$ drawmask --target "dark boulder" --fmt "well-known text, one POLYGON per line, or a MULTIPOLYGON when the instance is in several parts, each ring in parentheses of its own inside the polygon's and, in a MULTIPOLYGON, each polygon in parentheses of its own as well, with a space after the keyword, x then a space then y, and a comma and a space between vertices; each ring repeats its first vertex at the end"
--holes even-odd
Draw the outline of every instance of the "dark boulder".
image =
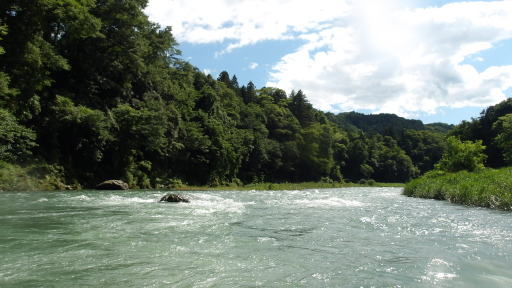
POLYGON ((191 201, 186 197, 185 196, 178 194, 171 193, 167 194, 160 199, 160 202, 183 202, 188 203, 191 201))
POLYGON ((120 180, 108 180, 104 182, 97 185, 96 188, 98 190, 126 190, 129 188, 127 183, 124 182, 120 180))

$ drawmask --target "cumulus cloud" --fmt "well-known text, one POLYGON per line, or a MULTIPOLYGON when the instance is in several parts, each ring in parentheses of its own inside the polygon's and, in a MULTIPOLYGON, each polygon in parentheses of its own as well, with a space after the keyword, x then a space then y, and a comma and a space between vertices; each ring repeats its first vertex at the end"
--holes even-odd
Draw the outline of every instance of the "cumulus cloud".
POLYGON ((335 1, 328 0, 306 1, 299 2, 291 0, 192 0, 151 0, 146 10, 152 21, 157 22, 165 26, 172 26, 174 34, 178 41, 184 41, 192 43, 199 43, 226 42, 226 48, 220 53, 229 53, 234 49, 266 40, 276 40, 291 39, 295 37, 296 33, 304 33, 309 31, 320 30, 343 15, 347 14, 350 8, 343 0, 335 1))
POLYGON ((258 63, 252 62, 254 63, 250 63, 249 68, 252 69, 256 69, 258 67, 258 63))
POLYGON ((202 43, 222 43, 224 47, 218 54, 230 53, 235 49, 267 40, 300 39, 305 43, 294 52, 284 56, 273 67, 267 86, 274 86, 288 91, 302 89, 314 106, 322 110, 339 111, 366 109, 411 117, 421 113, 434 114, 442 107, 489 106, 506 98, 504 92, 512 86, 512 66, 495 66, 479 72, 465 60, 485 61, 477 53, 491 48, 502 40, 512 38, 512 0, 484 2, 456 2, 439 7, 408 9, 406 5, 412 2, 403 0, 358 0, 334 1, 328 0, 306 1, 278 0, 212 0, 208 1, 192 0, 150 0, 147 12, 152 20, 166 26, 173 26, 173 32, 179 42, 202 43))
POLYGON ((512 66, 491 67, 480 73, 472 66, 461 63, 473 54, 492 47, 495 43, 512 37, 512 26, 510 22, 512 15, 512 1, 451 3, 442 7, 408 10, 391 10, 384 7, 371 11, 364 6, 371 1, 360 1, 352 15, 354 19, 346 27, 329 29, 301 36, 310 41, 294 53, 286 56, 273 67, 272 80, 266 85, 289 89, 302 88, 315 107, 329 111, 368 109, 378 112, 387 112, 409 117, 422 113, 433 114, 442 106, 459 108, 469 106, 485 106, 494 104, 506 98, 504 91, 512 87, 512 66), (324 51, 318 51, 319 46, 325 47, 324 51))

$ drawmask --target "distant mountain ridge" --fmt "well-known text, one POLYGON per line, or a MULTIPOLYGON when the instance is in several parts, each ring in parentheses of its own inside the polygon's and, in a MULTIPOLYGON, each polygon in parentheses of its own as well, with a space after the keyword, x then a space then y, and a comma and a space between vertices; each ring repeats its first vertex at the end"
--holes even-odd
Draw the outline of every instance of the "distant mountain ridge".
POLYGON ((336 115, 332 113, 326 113, 327 118, 332 122, 337 124, 339 128, 346 129, 350 131, 354 131, 360 129, 366 133, 375 132, 381 134, 385 134, 387 129, 391 127, 396 131, 399 132, 405 129, 420 131, 429 129, 444 133, 449 131, 454 128, 454 125, 443 123, 437 123, 425 124, 420 120, 408 119, 398 116, 395 114, 384 113, 380 114, 366 114, 352 111, 350 112, 344 112, 336 115))

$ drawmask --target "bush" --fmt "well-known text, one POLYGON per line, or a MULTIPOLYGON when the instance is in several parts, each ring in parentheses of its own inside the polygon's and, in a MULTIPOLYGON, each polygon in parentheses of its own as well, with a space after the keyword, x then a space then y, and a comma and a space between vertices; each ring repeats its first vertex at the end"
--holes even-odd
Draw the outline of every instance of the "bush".
POLYGON ((436 169, 448 172, 457 172, 462 170, 466 170, 471 172, 483 168, 483 161, 488 157, 482 153, 485 148, 480 140, 474 142, 470 141, 466 141, 462 142, 459 138, 452 136, 447 139, 447 147, 439 164, 436 165, 436 169))

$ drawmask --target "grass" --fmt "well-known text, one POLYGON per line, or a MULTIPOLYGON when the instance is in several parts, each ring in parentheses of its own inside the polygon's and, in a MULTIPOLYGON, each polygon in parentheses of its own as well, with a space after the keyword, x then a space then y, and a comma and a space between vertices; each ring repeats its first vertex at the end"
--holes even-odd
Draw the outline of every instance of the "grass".
POLYGON ((244 186, 231 185, 227 186, 223 185, 214 187, 206 186, 188 186, 184 185, 179 187, 174 188, 173 190, 185 191, 190 190, 238 190, 242 191, 255 190, 265 191, 272 190, 294 190, 317 189, 333 188, 356 187, 403 187, 406 185, 402 183, 379 183, 377 182, 368 184, 346 183, 332 182, 334 183, 322 182, 304 182, 302 183, 259 183, 243 185, 244 186))
MULTIPOLYGON (((34 169, 21 167, 0 161, 0 191, 30 191, 53 190, 80 189, 79 184, 72 187, 63 184, 55 168, 49 167, 42 173, 34 173, 34 169)), ((171 188, 153 188, 156 189, 161 189, 179 191, 206 190, 238 190, 242 191, 253 190, 259 190, 263 191, 274 190, 295 190, 314 189, 331 188, 354 187, 404 187, 404 183, 381 183, 370 180, 360 180, 360 183, 352 183, 328 182, 324 181, 318 182, 288 183, 261 183, 242 185, 233 183, 229 185, 221 185, 213 187, 209 186, 189 186, 179 182, 171 188)))
POLYGON ((512 167, 506 167, 497 170, 488 168, 478 172, 472 172, 462 171, 455 173, 445 173, 437 171, 430 172, 425 175, 406 184, 404 191, 404 195, 415 197, 445 200, 459 204, 507 210, 512 210, 512 167))
MULTIPOLYGON (((57 190, 72 189, 73 187, 62 184, 60 177, 55 174, 55 168, 51 166, 41 167, 29 167, 23 168, 19 166, 0 161, 0 191, 30 191, 53 190, 57 190), (39 169, 49 170, 52 173, 40 173, 36 171, 39 169)), ((80 188, 76 186, 73 188, 80 188)))
POLYGON ((13 165, 0 161, 0 191, 26 190, 38 190, 39 184, 37 180, 31 177, 27 174, 25 170, 16 165, 13 165))

